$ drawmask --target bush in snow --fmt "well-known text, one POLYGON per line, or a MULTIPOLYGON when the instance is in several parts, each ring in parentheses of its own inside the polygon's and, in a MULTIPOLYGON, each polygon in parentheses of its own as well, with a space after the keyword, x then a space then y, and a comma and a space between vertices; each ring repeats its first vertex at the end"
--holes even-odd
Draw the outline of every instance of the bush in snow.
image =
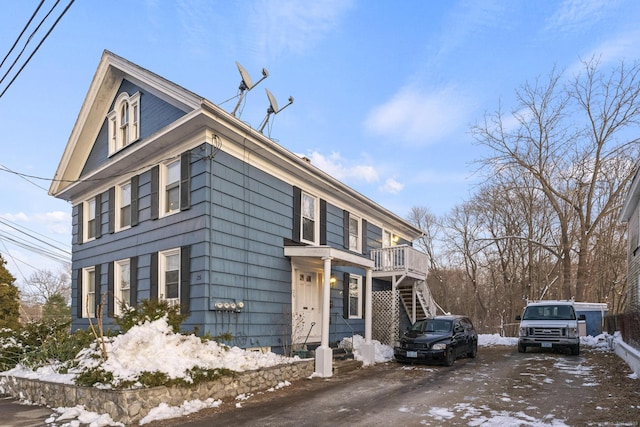
POLYGON ((46 322, 38 321, 28 323, 16 331, 6 329, 0 330, 0 371, 11 369, 18 364, 26 367, 37 368, 46 365, 56 365, 59 372, 64 372, 73 366, 73 360, 77 353, 91 343, 94 338, 87 331, 79 330, 73 334, 69 334, 69 322, 46 322))
POLYGON ((170 306, 165 300, 143 300, 141 303, 134 307, 123 305, 122 310, 123 314, 114 320, 119 327, 121 332, 125 333, 135 326, 147 322, 151 322, 167 316, 168 322, 175 334, 180 331, 181 325, 188 316, 180 313, 180 306, 170 306))

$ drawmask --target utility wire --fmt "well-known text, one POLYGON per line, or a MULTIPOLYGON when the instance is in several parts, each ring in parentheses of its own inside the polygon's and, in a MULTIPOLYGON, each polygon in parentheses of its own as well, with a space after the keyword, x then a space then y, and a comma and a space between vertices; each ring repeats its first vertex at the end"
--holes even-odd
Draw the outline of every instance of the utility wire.
MULTIPOLYGON (((33 37, 44 23, 45 21, 50 15, 58 4, 60 0, 56 0, 55 4, 51 8, 44 17, 39 23, 29 36, 23 47, 5 73, 0 79, 0 83, 2 83, 10 72, 12 71, 14 67, 20 59, 22 55, 31 41, 33 37)), ((24 30, 14 44, 14 48, 17 43, 21 37, 24 32, 24 30)), ((29 23, 32 21, 30 19, 29 23)))
POLYGON ((52 244, 30 234, 8 223, 4 219, 0 218, 0 223, 4 224, 4 225, 13 229, 25 235, 34 240, 44 244, 56 250, 64 253, 68 255, 68 256, 72 256, 70 252, 64 249, 58 247, 52 244))
POLYGON ((41 0, 41 1, 34 12, 29 20, 12 46, 7 54, 0 63, 0 69, 4 64, 5 62, 13 51, 16 46, 31 23, 35 17, 45 0, 41 0))
POLYGON ((71 0, 70 2, 63 11, 53 24, 52 26, 31 54, 20 68, 16 74, 11 80, 6 87, 0 94, 0 99, 4 95, 9 88, 20 74, 44 42, 61 19, 64 16, 75 0, 71 0))
POLYGON ((33 185, 45 191, 49 191, 47 189, 32 181, 27 178, 26 175, 16 172, 1 164, 0 165, 0 171, 3 170, 14 174, 28 182, 33 185))

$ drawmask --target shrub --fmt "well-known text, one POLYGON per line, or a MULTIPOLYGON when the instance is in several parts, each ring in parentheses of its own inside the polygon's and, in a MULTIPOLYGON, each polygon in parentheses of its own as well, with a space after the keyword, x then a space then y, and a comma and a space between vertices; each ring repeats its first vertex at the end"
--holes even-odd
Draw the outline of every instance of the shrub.
POLYGON ((181 325, 188 316, 181 314, 179 306, 170 306, 166 301, 150 300, 144 300, 135 307, 123 307, 123 314, 114 320, 122 333, 125 333, 134 326, 149 321, 155 321, 167 315, 169 325, 172 329, 174 333, 179 333, 181 325))
POLYGON ((15 367, 18 363, 31 368, 35 368, 49 364, 56 364, 63 370, 68 369, 77 353, 92 341, 92 336, 86 331, 80 330, 73 334, 69 334, 69 322, 46 322, 39 321, 27 323, 18 330, 0 330, 0 371, 4 371, 15 367))

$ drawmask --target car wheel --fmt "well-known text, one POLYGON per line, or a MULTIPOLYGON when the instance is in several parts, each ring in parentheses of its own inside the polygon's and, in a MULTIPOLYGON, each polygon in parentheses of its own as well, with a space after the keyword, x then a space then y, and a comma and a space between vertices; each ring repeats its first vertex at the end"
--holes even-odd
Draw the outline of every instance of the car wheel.
POLYGON ((526 351, 526 346, 524 344, 518 343, 518 351, 521 353, 525 353, 526 351))
POLYGON ((473 342, 475 343, 472 343, 470 351, 466 355, 470 358, 476 358, 477 354, 477 342, 473 342))
POLYGON ((571 347, 571 354, 574 355, 579 355, 580 353, 580 347, 579 345, 575 345, 571 347))
POLYGON ((448 348, 445 357, 445 365, 448 366, 452 366, 454 363, 456 358, 455 353, 455 349, 453 348, 448 348))

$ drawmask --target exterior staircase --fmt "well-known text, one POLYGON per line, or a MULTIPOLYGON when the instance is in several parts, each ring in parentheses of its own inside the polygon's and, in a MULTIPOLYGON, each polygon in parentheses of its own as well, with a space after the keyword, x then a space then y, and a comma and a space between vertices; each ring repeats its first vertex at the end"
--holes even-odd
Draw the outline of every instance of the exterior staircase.
POLYGON ((426 283, 426 281, 421 280, 413 282, 408 285, 402 285, 398 286, 398 291, 399 297, 406 312, 413 323, 417 320, 434 317, 436 314, 436 306, 426 283))

